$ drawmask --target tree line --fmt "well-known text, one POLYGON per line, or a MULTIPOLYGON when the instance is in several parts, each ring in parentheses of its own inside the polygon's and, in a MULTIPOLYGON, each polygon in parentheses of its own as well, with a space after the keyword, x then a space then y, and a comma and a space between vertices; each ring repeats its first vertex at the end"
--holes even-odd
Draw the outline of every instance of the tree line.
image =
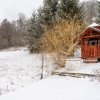
POLYGON ((92 23, 92 19, 95 18, 97 18, 97 22, 99 22, 100 18, 99 13, 100 15, 100 2, 95 1, 97 0, 92 0, 84 2, 80 2, 77 0, 44 0, 43 3, 43 5, 36 11, 34 11, 30 19, 26 19, 25 15, 21 13, 19 13, 19 17, 18 20, 13 20, 15 21, 10 22, 6 19, 3 20, 0 25, 0 49, 2 49, 15 46, 25 46, 27 45, 31 53, 37 52, 41 52, 42 50, 45 46, 44 46, 42 41, 44 36, 45 31, 53 30, 52 29, 53 27, 57 25, 61 22, 62 24, 62 21, 66 21, 67 23, 73 20, 76 21, 80 22, 80 25, 84 24, 83 23, 87 25, 92 23))
POLYGON ((73 19, 75 20, 79 20, 81 21, 83 20, 82 9, 82 5, 79 5, 79 4, 78 0, 44 0, 43 6, 39 8, 37 14, 35 11, 33 14, 30 21, 30 26, 27 34, 29 47, 30 52, 39 52, 46 47, 44 45, 44 47, 40 47, 43 46, 41 40, 42 42, 41 36, 43 36, 43 33, 44 35, 46 29, 51 30, 59 21, 64 20, 69 21, 73 19), (39 48, 43 48, 41 49, 39 48))
POLYGON ((22 46, 25 45, 25 41, 24 37, 26 33, 26 23, 27 25, 26 20, 24 14, 20 13, 19 14, 19 19, 15 21, 13 21, 11 22, 6 19, 4 19, 0 25, 0 49, 4 49, 10 47, 18 46, 22 46))

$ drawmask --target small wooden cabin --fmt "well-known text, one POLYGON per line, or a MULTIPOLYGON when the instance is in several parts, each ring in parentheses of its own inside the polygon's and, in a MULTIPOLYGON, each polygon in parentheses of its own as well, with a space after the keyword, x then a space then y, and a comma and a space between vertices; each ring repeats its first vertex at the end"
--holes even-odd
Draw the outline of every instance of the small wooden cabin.
POLYGON ((86 62, 86 60, 90 60, 96 62, 100 61, 100 25, 99 25, 95 23, 93 23, 93 24, 89 26, 82 32, 81 39, 81 54, 82 60, 83 58, 86 62))

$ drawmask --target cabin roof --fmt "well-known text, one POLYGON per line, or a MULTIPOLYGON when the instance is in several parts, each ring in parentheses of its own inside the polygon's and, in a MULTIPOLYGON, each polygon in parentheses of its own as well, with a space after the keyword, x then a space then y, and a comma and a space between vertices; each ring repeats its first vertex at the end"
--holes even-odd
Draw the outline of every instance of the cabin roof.
POLYGON ((93 23, 87 27, 93 27, 100 26, 100 25, 96 23, 93 23))
POLYGON ((91 27, 89 28, 97 32, 100 32, 100 29, 93 27, 91 27))
POLYGON ((100 25, 96 23, 93 23, 87 27, 81 34, 83 35, 86 31, 91 29, 92 30, 100 33, 100 29, 96 28, 99 27, 100 27, 100 25))

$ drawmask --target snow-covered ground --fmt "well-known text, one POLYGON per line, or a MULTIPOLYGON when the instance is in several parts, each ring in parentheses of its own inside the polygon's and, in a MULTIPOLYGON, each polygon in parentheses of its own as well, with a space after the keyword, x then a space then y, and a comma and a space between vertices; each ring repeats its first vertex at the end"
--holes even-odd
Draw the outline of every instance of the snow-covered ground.
MULTIPOLYGON (((37 82, 36 81, 40 79, 40 76, 37 75, 41 73, 42 60, 41 59, 41 54, 29 54, 29 53, 26 48, 19 48, 17 49, 12 49, 1 51, 0 52, 0 93, 4 95, 2 95, 0 96, 0 100, 100 100, 100 82, 96 80, 88 78, 76 78, 70 77, 52 76, 44 79, 37 82), (8 93, 7 94, 3 94, 6 93, 8 93), (11 92, 9 93, 6 92, 11 92)), ((96 70, 100 68, 100 63, 93 63, 89 64, 83 63, 82 59, 80 59, 79 51, 77 51, 74 58, 70 58, 66 60, 66 67, 62 69, 56 70, 62 72, 66 71, 70 72, 89 73, 94 73, 95 71, 96 70)), ((48 76, 49 72, 53 72, 52 71, 54 67, 51 63, 48 55, 45 55, 46 58, 44 64, 44 76, 48 76)))
POLYGON ((66 67, 55 71, 56 72, 67 72, 80 73, 91 74, 95 74, 98 69, 100 70, 100 62, 98 63, 83 63, 83 60, 80 58, 69 58, 71 59, 67 59, 66 62, 66 67))
MULTIPOLYGON (((28 50, 26 49, 28 48, 20 48, 14 49, 16 48, 10 48, 12 49, 0 51, 0 94, 3 94, 8 92, 13 91, 22 87, 28 86, 34 83, 34 81, 38 80, 40 79, 40 75, 37 75, 41 73, 41 63, 42 65, 41 59, 41 55, 39 54, 29 54, 28 50)), ((49 63, 49 59, 47 59, 46 62, 49 63)), ((51 68, 48 66, 51 64, 47 65, 47 67, 51 68)))
POLYGON ((100 100, 100 83, 99 83, 96 81, 91 81, 90 79, 86 78, 80 78, 64 77, 57 76, 53 76, 48 78, 37 82, 34 84, 26 88, 24 88, 15 92, 14 92, 0 96, 0 100, 100 100))
POLYGON ((56 71, 59 72, 67 72, 80 73, 91 74, 95 74, 95 72, 99 69, 100 72, 100 62, 96 63, 84 63, 82 59, 81 58, 81 50, 79 49, 77 49, 74 54, 74 57, 68 58, 66 59, 66 63, 65 68, 63 68, 59 70, 56 71))

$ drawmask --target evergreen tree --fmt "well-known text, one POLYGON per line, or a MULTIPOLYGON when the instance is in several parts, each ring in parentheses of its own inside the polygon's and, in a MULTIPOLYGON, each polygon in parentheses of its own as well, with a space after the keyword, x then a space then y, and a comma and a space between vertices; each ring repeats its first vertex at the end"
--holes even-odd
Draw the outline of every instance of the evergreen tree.
POLYGON ((36 53, 40 52, 40 43, 39 39, 40 39, 42 34, 44 33, 42 27, 40 23, 38 23, 37 18, 37 16, 35 12, 34 12, 30 21, 29 22, 27 36, 26 35, 27 39, 29 50, 31 53, 36 53))
POLYGON ((78 0, 60 0, 60 4, 59 5, 60 9, 59 14, 60 18, 64 19, 68 19, 69 21, 69 19, 73 19, 73 18, 81 20, 83 15, 82 14, 82 6, 79 6, 79 4, 78 0))
POLYGON ((38 11, 38 17, 41 24, 49 26, 52 26, 53 22, 57 21, 56 20, 58 7, 58 0, 44 0, 44 4, 43 5, 38 11))

